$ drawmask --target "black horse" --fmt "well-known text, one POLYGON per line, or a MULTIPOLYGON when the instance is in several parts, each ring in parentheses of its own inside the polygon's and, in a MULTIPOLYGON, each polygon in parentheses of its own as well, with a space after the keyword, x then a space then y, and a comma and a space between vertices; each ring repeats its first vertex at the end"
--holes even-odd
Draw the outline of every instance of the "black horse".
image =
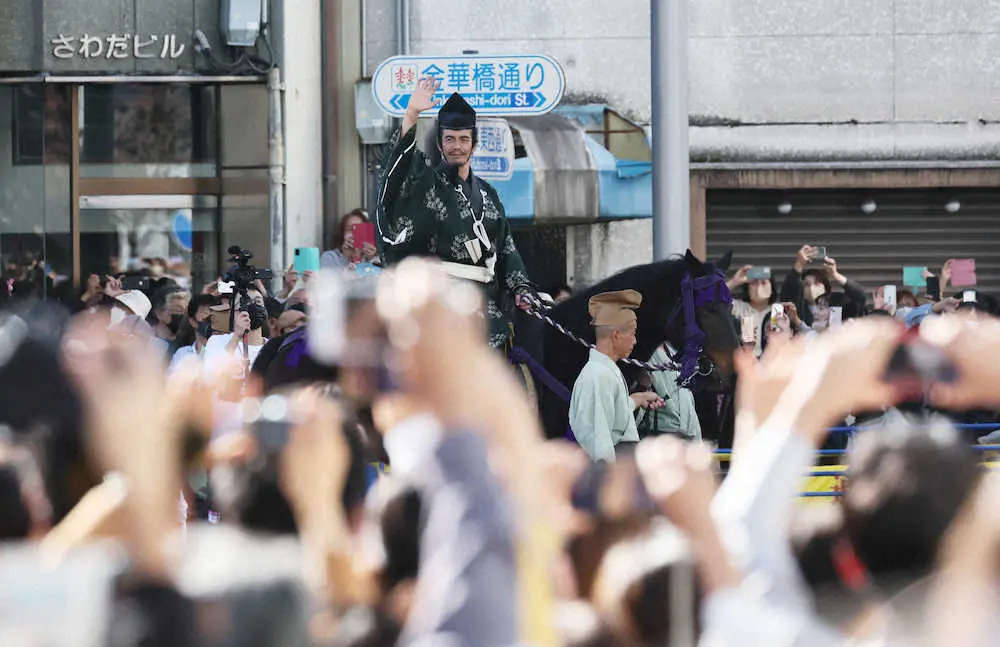
MULTIPOLYGON (((722 282, 731 260, 730 252, 714 263, 703 263, 688 250, 685 256, 628 268, 557 305, 548 313, 551 318, 589 343, 595 342, 588 311, 588 301, 594 294, 632 288, 642 293, 643 301, 638 311, 637 342, 631 358, 645 361, 667 340, 676 350, 684 349, 688 332, 686 322, 694 320, 705 336, 697 358, 704 373, 712 373, 692 385, 700 389, 724 390, 730 386, 733 372, 732 357, 739 343, 729 303, 722 300, 712 300, 695 308, 693 318, 684 312, 682 283, 684 278, 717 277, 722 282)), ((543 386, 543 380, 534 379, 542 421, 548 437, 555 438, 566 436, 569 404, 566 397, 588 358, 589 349, 546 323, 541 350, 537 343, 527 350, 536 358, 541 356, 544 369, 564 387, 561 394, 543 386)), ((620 362, 627 383, 634 383, 640 369, 620 362)))

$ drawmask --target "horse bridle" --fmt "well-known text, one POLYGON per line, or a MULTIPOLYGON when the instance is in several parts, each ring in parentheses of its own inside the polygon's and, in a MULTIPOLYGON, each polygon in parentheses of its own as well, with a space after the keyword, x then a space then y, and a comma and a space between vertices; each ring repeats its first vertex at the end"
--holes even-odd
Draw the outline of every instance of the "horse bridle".
POLYGON ((684 312, 684 323, 685 337, 683 348, 672 356, 672 360, 680 365, 678 383, 681 387, 689 388, 691 384, 712 374, 716 369, 715 362, 705 356, 709 368, 705 371, 701 371, 701 361, 707 336, 698 326, 696 314, 698 309, 713 303, 732 304, 732 298, 723 271, 717 270, 712 273, 692 279, 689 272, 685 271, 681 281, 681 299, 673 309, 667 321, 666 330, 671 328, 681 312, 684 312))
MULTIPOLYGON (((706 357, 707 369, 701 370, 703 345, 707 335, 697 326, 696 309, 715 302, 731 304, 732 298, 723 272, 717 270, 711 274, 692 279, 689 272, 685 271, 681 281, 681 299, 669 315, 665 330, 669 330, 680 312, 684 311, 685 339, 683 349, 671 356, 669 364, 654 364, 626 357, 621 362, 649 371, 659 371, 670 370, 678 372, 677 384, 687 389, 692 383, 711 375, 716 369, 715 363, 706 357)), ((548 308, 535 298, 528 296, 529 309, 528 314, 548 324, 567 337, 588 348, 596 348, 542 312, 548 308)))

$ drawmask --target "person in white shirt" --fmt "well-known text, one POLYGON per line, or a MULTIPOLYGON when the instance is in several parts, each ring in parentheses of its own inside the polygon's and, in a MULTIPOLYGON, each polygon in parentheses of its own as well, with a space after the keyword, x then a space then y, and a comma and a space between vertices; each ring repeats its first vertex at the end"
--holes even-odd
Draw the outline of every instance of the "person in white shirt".
POLYGON ((178 337, 194 334, 194 341, 190 345, 182 346, 173 354, 167 374, 173 374, 183 362, 190 361, 194 358, 200 360, 208 341, 213 334, 212 325, 212 308, 219 305, 219 298, 213 295, 196 295, 187 306, 187 332, 182 328, 181 332, 178 337))
POLYGON ((240 406, 243 387, 250 372, 250 368, 266 342, 263 332, 267 319, 267 315, 262 294, 255 288, 249 288, 245 298, 239 294, 234 297, 237 310, 232 319, 232 333, 213 335, 206 342, 202 355, 203 371, 209 380, 216 381, 222 378, 224 382, 220 390, 215 408, 215 419, 213 438, 225 435, 242 427, 242 414, 240 406), (235 362, 238 368, 230 366, 235 362))
POLYGON ((246 302, 241 294, 235 297, 237 311, 232 320, 232 332, 227 334, 214 335, 207 340, 202 354, 206 372, 210 372, 217 369, 221 361, 232 358, 240 361, 247 365, 251 365, 267 340, 264 336, 263 329, 267 321, 267 315, 262 294, 255 288, 247 289, 246 302))
POLYGON ((588 361, 574 383, 571 398, 569 417, 571 428, 578 442, 587 452, 593 461, 615 462, 616 445, 633 445, 640 440, 633 412, 640 407, 656 409, 664 405, 662 399, 653 392, 635 393, 630 398, 628 386, 616 362, 630 355, 636 343, 637 319, 635 312, 642 302, 642 295, 633 289, 595 295, 590 300, 588 306, 596 337, 596 348, 591 349, 588 361))

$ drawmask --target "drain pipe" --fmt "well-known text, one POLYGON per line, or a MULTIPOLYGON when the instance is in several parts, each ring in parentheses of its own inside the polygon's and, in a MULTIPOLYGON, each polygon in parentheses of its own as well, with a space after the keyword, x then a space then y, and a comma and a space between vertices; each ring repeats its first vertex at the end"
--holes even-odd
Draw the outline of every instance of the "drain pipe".
POLYGON ((396 5, 397 35, 397 53, 400 55, 406 55, 410 54, 410 0, 397 0, 396 5))
POLYGON ((285 239, 284 204, 285 169, 285 154, 283 136, 282 101, 283 86, 280 76, 280 71, 276 66, 268 74, 269 109, 268 120, 269 170, 270 251, 270 266, 279 285, 286 265, 284 239, 285 239))

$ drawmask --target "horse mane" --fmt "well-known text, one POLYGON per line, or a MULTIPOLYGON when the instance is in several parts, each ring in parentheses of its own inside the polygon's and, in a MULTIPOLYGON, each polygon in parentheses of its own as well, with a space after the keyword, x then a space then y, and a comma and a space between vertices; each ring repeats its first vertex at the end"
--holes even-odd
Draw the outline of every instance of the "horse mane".
POLYGON ((680 295, 680 280, 688 265, 684 256, 674 256, 662 261, 629 267, 572 296, 551 310, 550 316, 572 332, 590 342, 594 342, 594 334, 588 309, 589 299, 599 293, 628 289, 634 289, 642 294, 643 302, 637 312, 638 323, 637 342, 633 357, 640 360, 647 360, 659 345, 666 341, 667 322, 676 300, 680 295))

